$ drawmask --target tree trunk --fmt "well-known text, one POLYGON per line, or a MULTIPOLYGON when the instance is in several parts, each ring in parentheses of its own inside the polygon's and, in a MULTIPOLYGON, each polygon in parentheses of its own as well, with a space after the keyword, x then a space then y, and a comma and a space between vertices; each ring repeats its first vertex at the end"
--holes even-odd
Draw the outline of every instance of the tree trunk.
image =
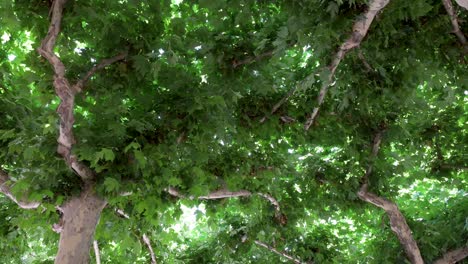
POLYGON ((90 257, 90 249, 93 241, 94 233, 102 211, 106 204, 106 201, 100 198, 93 193, 88 191, 83 191, 80 197, 75 197, 68 201, 61 209, 63 214, 61 220, 61 232, 59 244, 59 249, 55 261, 56 264, 85 264, 89 263, 90 257))

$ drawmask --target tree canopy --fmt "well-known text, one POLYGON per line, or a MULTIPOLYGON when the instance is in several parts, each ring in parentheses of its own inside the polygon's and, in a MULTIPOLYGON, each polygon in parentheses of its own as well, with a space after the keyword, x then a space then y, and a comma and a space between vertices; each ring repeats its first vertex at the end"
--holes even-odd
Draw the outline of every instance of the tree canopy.
POLYGON ((0 193, 0 263, 300 263, 454 263, 468 256, 467 142, 468 48, 466 38, 468 15, 466 0, 272 0, 88 0, 21 0, 0 2, 0 193))

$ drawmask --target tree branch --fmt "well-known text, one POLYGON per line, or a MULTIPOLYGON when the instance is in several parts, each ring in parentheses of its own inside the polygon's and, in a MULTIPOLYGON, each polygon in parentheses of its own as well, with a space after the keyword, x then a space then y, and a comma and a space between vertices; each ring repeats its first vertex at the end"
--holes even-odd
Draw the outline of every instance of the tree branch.
POLYGON ((303 264, 306 262, 303 262, 300 260, 284 252, 277 250, 277 249, 262 242, 257 240, 255 240, 254 243, 269 250, 274 253, 283 257, 297 264, 303 264))
POLYGON ((26 209, 35 209, 41 204, 38 202, 29 202, 18 200, 11 192, 10 186, 8 185, 8 181, 10 181, 10 177, 9 176, 6 172, 1 169, 0 170, 0 192, 7 196, 9 198, 14 202, 21 208, 26 209))
MULTIPOLYGON (((289 90, 287 94, 279 101, 275 104, 270 112, 270 115, 274 114, 285 102, 287 102, 289 98, 293 95, 299 90, 303 89, 308 88, 315 79, 314 77, 315 73, 311 73, 313 74, 310 74, 303 80, 293 88, 289 90)), ((264 116, 260 121, 260 123, 264 123, 267 119, 267 116, 264 116)))
POLYGON ((144 242, 148 248, 149 252, 150 252, 151 260, 151 264, 155 264, 157 263, 156 260, 154 252, 152 247, 151 244, 150 240, 146 234, 143 234, 142 237, 144 242))
POLYGON ((99 248, 98 243, 95 239, 93 242, 93 244, 94 250, 96 262, 96 264, 101 264, 100 253, 100 252, 99 248))
POLYGON ((267 57, 271 57, 274 53, 274 52, 275 51, 271 50, 258 55, 259 56, 256 56, 248 57, 244 59, 239 61, 235 60, 232 62, 232 66, 234 69, 242 65, 250 64, 251 63, 255 62, 267 57))
POLYGON ((396 204, 391 201, 376 195, 368 191, 368 179, 372 172, 373 168, 373 162, 379 151, 383 133, 385 131, 381 130, 376 133, 373 140, 372 150, 367 169, 362 181, 363 182, 361 187, 357 194, 360 199, 383 209, 389 218, 391 229, 397 236, 401 244, 405 251, 407 256, 411 263, 416 264, 422 264, 424 263, 417 244, 412 235, 411 230, 406 222, 406 220, 396 204))
POLYGON ((378 12, 380 12, 391 0, 374 0, 370 3, 369 8, 362 18, 355 22, 353 26, 353 32, 351 36, 341 45, 332 62, 328 67, 329 73, 328 79, 324 82, 320 91, 317 99, 317 103, 313 110, 312 114, 310 116, 307 120, 304 126, 305 130, 309 129, 311 125, 313 125, 318 114, 320 108, 323 103, 326 94, 331 84, 338 66, 348 51, 360 45, 363 39, 366 35, 370 26, 378 12))
POLYGON ((358 49, 358 58, 362 61, 364 66, 365 66, 367 72, 374 72, 374 70, 367 61, 363 54, 361 49, 358 49))
MULTIPOLYGON (((263 198, 273 205, 275 212, 275 217, 281 225, 285 225, 287 222, 287 218, 281 211, 280 205, 278 201, 274 197, 269 194, 261 193, 253 193, 249 191, 245 190, 235 191, 230 191, 225 189, 221 189, 212 192, 207 195, 197 197, 197 199, 206 200, 213 200, 229 198, 242 197, 249 197, 255 194, 263 198)), ((172 187, 168 187, 166 190, 169 194, 175 197, 183 199, 187 198, 193 199, 196 197, 191 196, 187 197, 179 192, 176 188, 172 187)))
POLYGON ((458 38, 461 44, 465 47, 467 43, 466 37, 460 29, 460 27, 458 23, 458 20, 453 7, 452 2, 451 0, 442 0, 444 6, 450 18, 451 24, 452 22, 453 31, 452 31, 458 38))
POLYGON ((205 200, 219 199, 228 198, 239 197, 243 197, 250 196, 253 194, 249 191, 243 190, 233 192, 225 189, 221 189, 213 192, 205 196, 201 196, 197 198, 205 200))
POLYGON ((127 51, 125 51, 111 58, 104 59, 98 64, 92 67, 83 77, 83 78, 78 81, 74 86, 74 90, 78 91, 82 91, 83 88, 87 82, 97 71, 102 69, 118 61, 123 60, 128 56, 127 51))
POLYGON ((468 257, 468 246, 464 246, 466 247, 459 248, 448 252, 443 255, 442 258, 439 259, 434 262, 434 264, 453 264, 458 262, 468 257))
POLYGON ((468 10, 468 0, 455 0, 459 6, 463 7, 464 9, 468 10))
POLYGON ((53 68, 54 72, 54 80, 53 84, 56 94, 60 99, 60 103, 57 109, 60 121, 60 125, 57 151, 64 159, 67 165, 86 182, 94 178, 94 172, 87 166, 79 161, 77 157, 72 154, 72 147, 76 142, 73 134, 74 114, 73 115, 75 95, 80 92, 87 81, 96 71, 114 62, 124 58, 126 54, 121 54, 110 59, 107 59, 95 66, 85 75, 83 79, 79 80, 75 85, 71 86, 68 79, 65 76, 66 69, 64 65, 57 55, 53 52, 60 29, 64 6, 67 0, 55 0, 51 9, 51 20, 47 34, 41 42, 41 46, 37 48, 37 52, 42 56, 46 58, 53 68))

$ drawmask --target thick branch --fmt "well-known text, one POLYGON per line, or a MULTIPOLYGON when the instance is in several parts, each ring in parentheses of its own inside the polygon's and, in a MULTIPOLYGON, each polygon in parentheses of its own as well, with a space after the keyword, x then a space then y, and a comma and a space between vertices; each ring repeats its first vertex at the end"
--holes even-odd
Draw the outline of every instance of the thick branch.
POLYGON ((369 8, 365 14, 353 25, 353 32, 351 36, 341 45, 332 62, 328 67, 329 73, 328 79, 324 82, 320 91, 317 99, 317 103, 311 115, 306 122, 304 126, 305 130, 309 129, 311 125, 313 125, 318 114, 320 108, 323 103, 326 94, 331 84, 338 66, 348 51, 360 45, 363 39, 366 35, 370 26, 378 12, 380 12, 391 0, 373 0, 370 4, 369 8))
POLYGON ((95 256, 96 262, 96 264, 101 264, 100 254, 99 245, 98 247, 98 243, 95 239, 93 243, 93 244, 95 256))
POLYGON ((54 70, 54 80, 53 84, 57 95, 60 99, 60 103, 57 109, 60 121, 60 125, 57 151, 64 159, 67 165, 81 177, 84 181, 88 181, 94 178, 94 173, 89 167, 79 161, 77 157, 72 154, 72 147, 76 142, 73 134, 74 114, 73 115, 75 95, 80 92, 87 81, 96 71, 114 62, 124 58, 127 54, 121 54, 112 58, 104 60, 100 63, 92 68, 82 79, 72 86, 69 81, 65 76, 66 69, 64 65, 57 55, 53 51, 58 36, 60 32, 60 27, 64 5, 68 0, 55 0, 51 10, 51 20, 48 32, 42 41, 41 45, 37 50, 39 54, 48 60, 54 70))
POLYGON ((453 7, 452 2, 451 0, 442 0, 444 6, 450 18, 450 20, 452 24, 453 29, 453 33, 457 36, 461 44, 464 46, 467 44, 467 41, 465 36, 461 30, 460 31, 460 27, 458 23, 458 20, 453 7))
POLYGON ((0 192, 4 194, 19 206, 24 209, 35 209, 41 204, 38 202, 29 202, 18 200, 11 192, 11 190, 8 181, 10 181, 10 177, 9 176, 6 172, 1 169, 0 170, 0 192))
POLYGON ((146 234, 143 234, 142 237, 144 242, 148 248, 149 252, 150 252, 151 260, 151 264, 155 264, 157 263, 156 260, 154 252, 152 247, 151 244, 150 240, 146 234))
POLYGON ((468 257, 468 247, 466 246, 461 248, 450 251, 444 254, 443 257, 435 261, 434 264, 453 264, 458 262, 468 257))
POLYGON ((363 178, 363 183, 357 194, 360 199, 383 209, 389 217, 391 229, 397 236, 406 253, 409 260, 414 264, 422 264, 424 263, 417 244, 412 235, 411 230, 406 222, 406 220, 396 204, 384 198, 378 196, 368 191, 368 180, 373 168, 373 160, 376 158, 379 151, 383 133, 385 131, 378 131, 373 140, 372 151, 370 155, 369 165, 363 178))
POLYGON ((468 0, 455 0, 459 6, 463 7, 464 9, 468 10, 468 0))
POLYGON ((262 242, 257 240, 255 240, 254 243, 269 250, 274 253, 283 257, 297 264, 301 264, 306 263, 284 252, 277 250, 277 249, 262 242))

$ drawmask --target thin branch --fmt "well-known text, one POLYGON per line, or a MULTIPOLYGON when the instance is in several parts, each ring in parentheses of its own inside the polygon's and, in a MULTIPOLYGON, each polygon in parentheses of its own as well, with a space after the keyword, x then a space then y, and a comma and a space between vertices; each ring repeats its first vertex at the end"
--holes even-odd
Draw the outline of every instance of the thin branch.
POLYGON ((124 219, 128 219, 130 218, 128 214, 127 214, 121 209, 116 209, 115 212, 121 217, 126 218, 124 219))
POLYGON ((41 204, 38 202, 28 202, 19 200, 12 194, 11 189, 8 182, 10 181, 10 177, 9 176, 6 172, 1 169, 0 170, 0 192, 7 196, 9 198, 14 202, 20 207, 24 209, 35 209, 41 204))
POLYGON ((156 260, 154 252, 152 247, 151 244, 150 240, 146 234, 143 234, 142 237, 144 242, 148 248, 149 252, 150 252, 151 260, 151 264, 155 264, 157 263, 156 260))
POLYGON ((95 239, 93 242, 93 244, 94 250, 96 262, 96 264, 101 264, 100 252, 99 248, 98 243, 95 239))
POLYGON ((104 59, 98 64, 94 66, 86 73, 84 77, 77 82, 74 86, 75 90, 78 91, 82 91, 83 88, 87 82, 91 77, 93 75, 99 70, 100 70, 118 61, 123 60, 127 57, 127 52, 123 52, 111 58, 104 59))
POLYGON ((271 57, 274 53, 273 49, 272 51, 268 51, 264 53, 260 54, 256 56, 248 57, 244 59, 239 61, 235 60, 232 62, 232 66, 234 69, 242 65, 250 64, 258 61, 262 59, 267 57, 271 57))
POLYGON ((243 197, 250 196, 253 194, 249 191, 243 190, 233 192, 225 189, 221 189, 213 192, 205 196, 201 196, 197 198, 205 200, 219 199, 228 198, 239 197, 243 197))
POLYGON ((368 179, 372 172, 373 168, 373 163, 379 151, 384 129, 376 133, 373 140, 372 150, 370 156, 369 163, 362 181, 363 182, 361 187, 357 194, 360 199, 383 209, 389 218, 392 231, 396 234, 401 244, 405 251, 407 256, 411 263, 416 264, 422 264, 424 263, 417 244, 412 235, 411 230, 408 225, 405 218, 395 203, 382 197, 380 197, 368 191, 368 179))
POLYGON ((80 80, 72 86, 65 76, 66 69, 64 65, 57 55, 53 52, 60 29, 64 6, 67 0, 55 0, 51 8, 51 20, 47 34, 41 42, 41 46, 37 48, 37 52, 49 61, 54 70, 54 80, 53 84, 57 95, 60 99, 60 103, 57 109, 60 121, 60 125, 57 151, 64 159, 67 165, 85 181, 87 182, 94 178, 94 173, 89 167, 79 161, 77 157, 72 154, 72 147, 76 142, 73 134, 74 114, 73 115, 75 95, 82 90, 83 86, 90 77, 98 70, 116 61, 125 58, 124 53, 110 59, 105 60, 94 67, 80 80))
POLYGON ((443 255, 442 258, 439 259, 434 262, 434 264, 453 264, 463 260, 464 259, 468 257, 468 248, 466 245, 465 247, 459 248, 448 252, 443 255))
POLYGON ((374 72, 374 70, 367 61, 363 54, 361 49, 358 49, 358 58, 362 61, 364 66, 365 66, 367 72, 374 72))
MULTIPOLYGON (((288 91, 288 93, 279 101, 275 104, 270 112, 270 115, 274 114, 284 103, 288 101, 290 97, 300 90, 306 88, 312 84, 315 79, 314 74, 315 76, 315 73, 311 73, 313 74, 310 74, 303 80, 294 87, 288 91)), ((264 123, 267 119, 267 116, 264 116, 260 121, 260 123, 264 123)))
MULTIPOLYGON (((150 253, 151 259, 151 263, 153 264, 157 264, 155 256, 150 240, 146 234, 143 234, 142 237, 143 241, 146 245, 147 246, 150 253)), ((121 217, 126 219, 130 219, 130 216, 120 209, 116 209, 115 212, 121 217)))
POLYGON ((284 252, 277 250, 277 249, 262 242, 257 240, 255 240, 254 243, 269 250, 274 253, 283 257, 297 264, 303 264, 306 262, 303 262, 300 260, 284 252))
POLYGON ((351 36, 341 45, 332 62, 328 67, 329 73, 328 79, 324 82, 318 96, 316 106, 315 106, 311 115, 307 120, 304 126, 305 130, 308 130, 314 123, 329 87, 332 83, 336 70, 338 66, 348 51, 360 45, 363 39, 366 35, 369 29, 369 28, 377 14, 391 1, 389 0, 374 0, 370 3, 369 8, 365 14, 353 25, 353 32, 351 36))
POLYGON ((452 24, 453 29, 453 33, 457 36, 461 44, 464 46, 467 44, 467 41, 465 36, 461 30, 460 31, 460 27, 458 23, 458 20, 453 7, 452 2, 451 0, 442 0, 444 6, 450 18, 450 20, 452 24))
MULTIPOLYGON (((275 217, 280 224, 284 225, 287 223, 287 219, 285 215, 281 211, 280 205, 278 201, 274 197, 269 194, 261 193, 253 193, 249 191, 245 190, 235 191, 230 191, 226 189, 219 189, 221 190, 214 191, 204 196, 200 196, 196 198, 203 200, 213 200, 229 198, 242 197, 249 197, 255 194, 263 198, 269 202, 274 207, 275 211, 275 217)), ((194 196, 187 197, 179 192, 176 188, 172 187, 168 187, 165 191, 166 191, 171 195, 175 197, 183 199, 188 198, 192 200, 196 197, 192 197, 194 196)))

